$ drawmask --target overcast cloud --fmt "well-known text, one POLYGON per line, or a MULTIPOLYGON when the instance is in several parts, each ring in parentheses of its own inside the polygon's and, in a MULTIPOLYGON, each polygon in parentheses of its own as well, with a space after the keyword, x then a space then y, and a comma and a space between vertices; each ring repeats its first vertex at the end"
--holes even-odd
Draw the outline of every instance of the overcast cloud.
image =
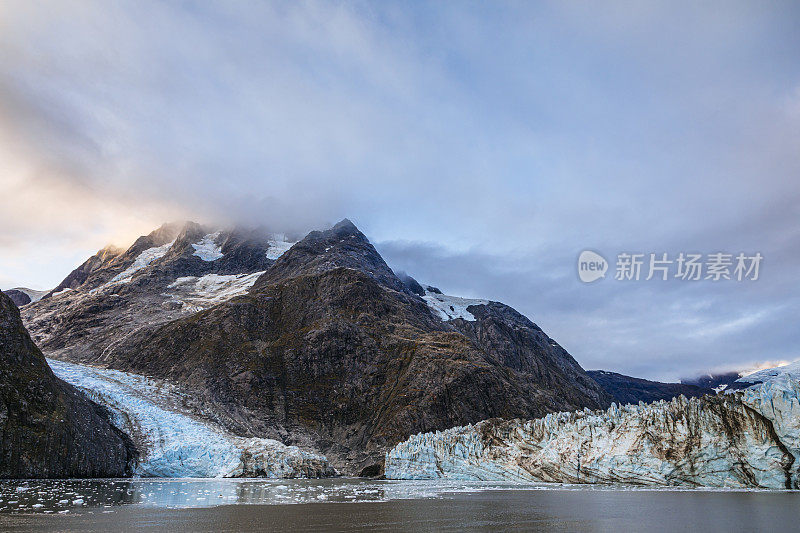
POLYGON ((111 241, 123 245, 166 220, 183 218, 230 223, 265 224, 278 230, 306 231, 349 216, 376 244, 391 266, 451 293, 506 301, 532 318, 588 368, 603 368, 650 378, 673 379, 697 372, 799 358, 800 164, 800 8, 793 2, 470 3, 194 2, 3 2, 0 10, 0 286, 52 287, 91 253, 111 241), (579 282, 575 269, 576 256, 588 247, 613 260, 618 252, 761 252, 765 259, 757 282, 579 282))

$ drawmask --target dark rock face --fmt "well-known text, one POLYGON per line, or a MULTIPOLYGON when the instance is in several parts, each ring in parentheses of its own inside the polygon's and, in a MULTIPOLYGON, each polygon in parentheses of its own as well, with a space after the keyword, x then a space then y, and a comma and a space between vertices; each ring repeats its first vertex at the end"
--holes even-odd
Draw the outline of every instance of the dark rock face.
POLYGON ((365 273, 379 284, 395 291, 406 292, 406 288, 363 234, 348 219, 344 219, 328 231, 313 231, 284 254, 277 263, 262 276, 253 287, 252 291, 257 292, 265 287, 293 277, 323 272, 339 267, 354 269, 365 273))
MULTIPOLYGON (((410 292, 419 296, 425 296, 425 289, 412 277, 404 272, 399 272, 397 275, 403 284, 410 292)), ((438 292, 441 294, 441 291, 438 292)))
POLYGON ((630 404, 637 404, 641 401, 645 403, 649 403, 660 400, 670 400, 675 397, 682 395, 688 398, 699 397, 708 394, 714 395, 715 391, 709 388, 679 383, 665 383, 646 380, 606 371, 587 371, 588 375, 598 383, 609 394, 613 397, 614 401, 621 405, 630 404))
POLYGON ((601 407, 612 401, 578 364, 531 322, 502 303, 469 307, 478 319, 475 323, 458 320, 445 322, 432 313, 426 302, 399 280, 368 241, 348 220, 330 230, 312 233, 280 257, 257 281, 248 293, 196 314, 142 329, 110 345, 91 360, 116 368, 172 380, 196 392, 197 409, 214 412, 215 419, 239 435, 268 437, 319 450, 343 473, 373 475, 381 471, 384 451, 414 433, 448 428, 493 417, 535 418, 554 411, 601 407))
POLYGON ((29 295, 19 290, 11 289, 12 290, 3 291, 3 293, 11 299, 17 307, 20 307, 27 304, 31 302, 31 299, 29 295))
POLYGON ((22 324, 18 310, 9 297, 0 294, 0 478, 123 477, 131 474, 136 457, 131 441, 110 423, 106 412, 74 388, 55 377, 38 348, 34 344, 22 324))
POLYGON ((55 293, 68 289, 75 289, 82 285, 92 273, 123 253, 124 251, 113 246, 109 246, 102 249, 69 274, 60 284, 44 297, 45 299, 50 297, 55 293))
POLYGON ((499 302, 489 302, 488 304, 469 306, 468 310, 477 320, 469 321, 460 318, 450 321, 455 328, 469 338, 497 364, 525 375, 540 387, 539 402, 546 407, 546 412, 576 410, 584 407, 599 408, 609 406, 612 398, 591 379, 570 354, 547 335, 535 324, 512 308, 499 302))

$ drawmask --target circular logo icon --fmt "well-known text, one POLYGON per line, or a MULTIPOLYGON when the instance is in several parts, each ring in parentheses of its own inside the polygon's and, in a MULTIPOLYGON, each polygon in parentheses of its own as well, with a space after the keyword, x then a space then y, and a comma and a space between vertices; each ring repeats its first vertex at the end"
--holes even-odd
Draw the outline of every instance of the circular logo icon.
POLYGON ((585 283, 590 283, 604 277, 608 267, 608 262, 599 254, 590 250, 585 250, 579 255, 578 262, 578 274, 581 281, 585 283))

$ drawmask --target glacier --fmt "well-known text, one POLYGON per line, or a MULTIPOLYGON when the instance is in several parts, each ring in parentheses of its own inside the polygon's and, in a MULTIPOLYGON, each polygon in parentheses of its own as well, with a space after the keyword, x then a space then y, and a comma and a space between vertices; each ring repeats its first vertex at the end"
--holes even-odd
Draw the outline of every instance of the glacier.
POLYGON ((266 253, 267 259, 276 260, 292 247, 296 242, 287 242, 284 234, 275 234, 272 239, 268 241, 269 247, 266 253))
POLYGON ((612 406, 606 411, 582 411, 550 414, 534 421, 493 419, 446 430, 415 435, 397 445, 385 455, 385 474, 388 479, 446 479, 488 481, 585 483, 627 483, 641 485, 792 489, 800 488, 798 469, 800 452, 800 368, 745 377, 759 382, 744 390, 721 395, 687 399, 683 396, 650 404, 612 406))
POLYGON ((159 382, 140 375, 114 370, 98 368, 48 359, 49 364, 56 376, 80 389, 95 402, 107 408, 111 414, 113 423, 132 438, 141 455, 134 476, 145 477, 190 478, 223 477, 314 478, 337 475, 324 456, 302 450, 295 446, 288 446, 276 440, 253 437, 249 438, 233 435, 214 423, 200 418, 182 408, 184 397, 175 386, 165 382, 159 382))
POLYGON ((212 262, 223 257, 224 255, 221 248, 216 242, 222 232, 217 232, 205 235, 199 242, 191 245, 195 251, 193 255, 198 257, 202 260, 208 262, 212 262))

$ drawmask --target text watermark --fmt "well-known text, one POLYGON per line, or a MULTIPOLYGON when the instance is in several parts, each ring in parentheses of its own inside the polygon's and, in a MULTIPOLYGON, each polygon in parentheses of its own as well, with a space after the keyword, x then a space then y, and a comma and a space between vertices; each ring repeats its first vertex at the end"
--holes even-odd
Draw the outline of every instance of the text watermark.
MULTIPOLYGON (((721 252, 705 254, 699 253, 681 252, 671 256, 667 253, 644 253, 625 252, 617 254, 613 278, 618 281, 658 280, 665 281, 671 279, 687 281, 697 281, 706 280, 715 282, 727 280, 738 281, 758 281, 763 255, 759 252, 749 254, 742 252, 737 254, 721 252)), ((607 260, 599 253, 591 250, 584 250, 578 257, 578 274, 581 281, 589 283, 605 277, 610 266, 607 260)))

